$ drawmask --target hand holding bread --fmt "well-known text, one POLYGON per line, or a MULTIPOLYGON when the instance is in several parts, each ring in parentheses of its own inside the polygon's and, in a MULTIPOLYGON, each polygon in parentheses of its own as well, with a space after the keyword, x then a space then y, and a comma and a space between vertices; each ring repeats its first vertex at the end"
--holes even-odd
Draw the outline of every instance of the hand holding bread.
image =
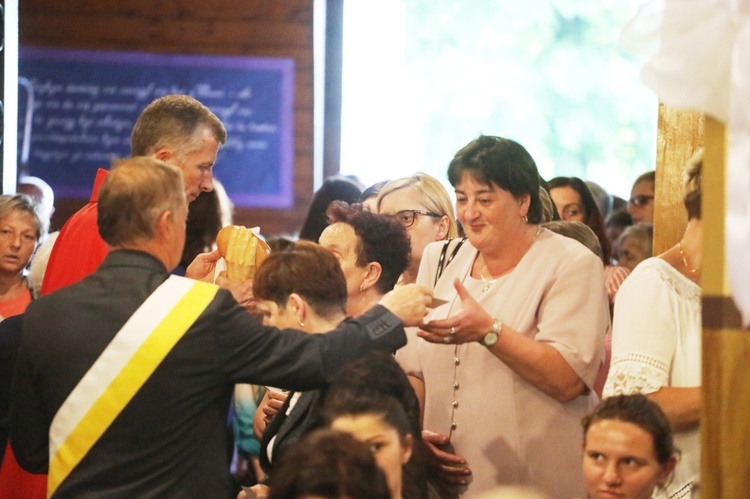
POLYGON ((226 277, 232 281, 243 282, 254 277, 256 269, 265 259, 270 251, 268 245, 250 229, 243 226, 232 225, 223 228, 217 235, 217 244, 219 251, 226 262, 227 268, 226 277))

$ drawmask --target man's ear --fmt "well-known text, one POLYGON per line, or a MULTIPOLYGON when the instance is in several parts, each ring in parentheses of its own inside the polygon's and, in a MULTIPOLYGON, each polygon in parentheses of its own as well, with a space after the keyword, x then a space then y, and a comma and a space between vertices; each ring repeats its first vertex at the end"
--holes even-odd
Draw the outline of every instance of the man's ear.
POLYGON ((161 237, 167 239, 171 239, 174 225, 173 222, 174 213, 170 210, 167 210, 160 215, 157 222, 157 232, 156 236, 161 237))
POLYGON ((168 147, 162 147, 150 156, 154 158, 166 162, 173 157, 173 153, 168 147))

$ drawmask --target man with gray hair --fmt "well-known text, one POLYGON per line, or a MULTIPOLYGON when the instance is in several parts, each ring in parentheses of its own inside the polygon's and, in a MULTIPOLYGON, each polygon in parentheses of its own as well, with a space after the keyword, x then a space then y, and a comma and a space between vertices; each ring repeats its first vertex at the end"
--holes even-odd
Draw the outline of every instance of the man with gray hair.
POLYGON ((327 384, 343 364, 374 349, 393 351, 406 343, 403 327, 421 324, 431 300, 431 291, 416 285, 404 286, 385 295, 377 305, 359 317, 346 320, 329 334, 315 335, 264 326, 238 306, 228 291, 214 285, 168 274, 179 263, 184 243, 187 205, 181 170, 153 158, 139 157, 117 163, 101 187, 98 210, 99 233, 112 249, 100 267, 86 279, 33 302, 26 312, 14 381, 10 441, 19 464, 32 473, 49 472, 47 494, 51 497, 231 497, 227 444, 224 426, 234 383, 268 384, 301 391, 327 384))

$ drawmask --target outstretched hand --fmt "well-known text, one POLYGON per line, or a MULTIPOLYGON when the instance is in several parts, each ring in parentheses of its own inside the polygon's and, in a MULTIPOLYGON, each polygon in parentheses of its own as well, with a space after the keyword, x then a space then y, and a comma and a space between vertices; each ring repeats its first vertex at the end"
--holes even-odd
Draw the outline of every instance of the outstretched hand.
POLYGON ((424 286, 412 284, 398 287, 384 295, 379 304, 387 308, 402 321, 404 326, 417 326, 421 325, 428 311, 428 306, 432 301, 432 290, 424 286))
POLYGON ((457 344, 479 341, 492 329, 494 319, 482 307, 468 292, 459 279, 454 279, 454 286, 461 301, 461 310, 453 316, 445 319, 433 320, 422 326, 417 334, 427 341, 434 343, 457 344))

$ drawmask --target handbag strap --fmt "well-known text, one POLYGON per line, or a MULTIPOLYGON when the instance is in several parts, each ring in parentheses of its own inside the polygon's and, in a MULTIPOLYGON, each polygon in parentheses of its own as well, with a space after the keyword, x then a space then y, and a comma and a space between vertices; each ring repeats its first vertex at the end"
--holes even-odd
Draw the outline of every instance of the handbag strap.
POLYGON ((464 237, 459 240, 457 244, 446 261, 445 260, 449 246, 454 239, 449 239, 445 242, 440 255, 438 262, 438 266, 434 283, 433 287, 436 285, 443 272, 444 268, 448 266, 454 258, 463 244, 467 239, 467 237, 464 237))

